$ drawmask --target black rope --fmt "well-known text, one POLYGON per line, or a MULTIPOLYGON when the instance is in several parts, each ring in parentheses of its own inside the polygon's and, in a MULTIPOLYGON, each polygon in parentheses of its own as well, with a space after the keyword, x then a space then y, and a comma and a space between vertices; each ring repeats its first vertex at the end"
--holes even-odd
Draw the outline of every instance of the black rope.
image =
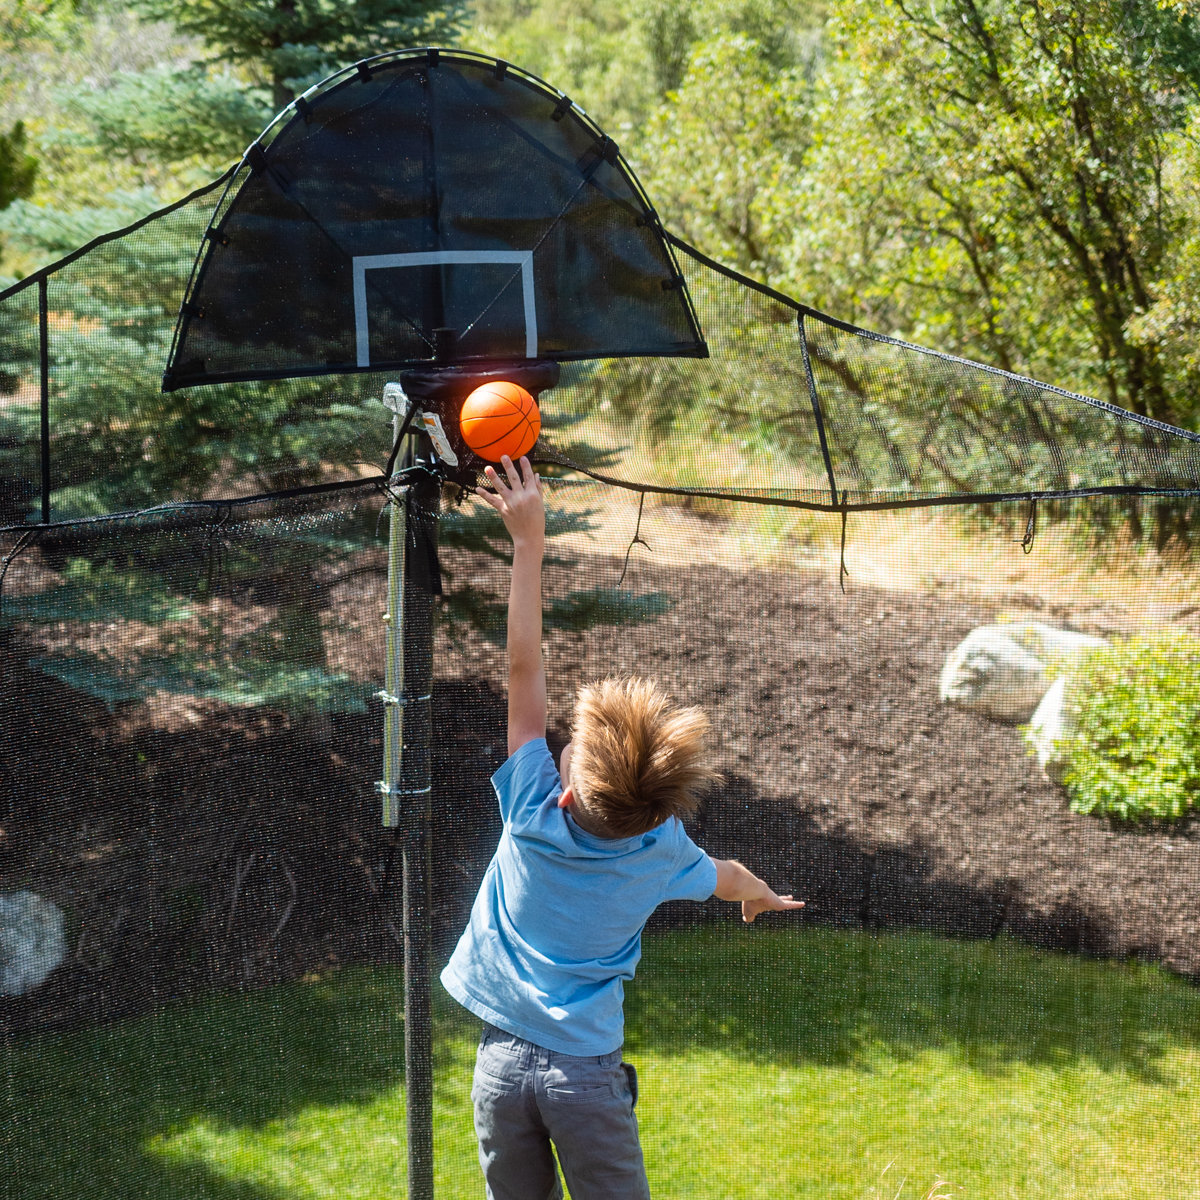
POLYGON ((0 611, 2 611, 3 601, 3 588, 4 580, 10 565, 35 539, 39 531, 36 527, 25 531, 9 554, 0 559, 0 611))
POLYGON ((1200 497, 1200 482, 1190 487, 1150 487, 1138 485, 1108 485, 1058 490, 972 493, 962 492, 884 500, 848 501, 849 491, 843 490, 841 500, 835 497, 818 500, 801 498, 796 489, 788 489, 786 494, 761 494, 757 492, 717 488, 695 488, 638 483, 585 467, 542 441, 539 462, 551 462, 598 482, 636 493, 709 499, 818 512, 865 512, 1020 502, 1128 495, 1169 497, 1182 499, 1200 497))
POLYGON ((1031 554, 1036 536, 1037 514, 1037 499, 1031 496, 1029 511, 1024 536, 1019 542, 1025 554, 1031 554))
POLYGON ((620 589, 625 579, 629 565, 633 547, 638 544, 643 545, 650 549, 649 543, 640 536, 640 528, 644 509, 645 493, 643 492, 639 499, 639 506, 637 520, 633 537, 627 549, 621 573, 616 586, 620 589))
MULTIPOLYGON (((840 551, 839 582, 842 593, 846 593, 845 581, 849 574, 845 560, 848 510, 843 506, 841 513, 841 528, 840 551)), ((843 492, 842 502, 844 506, 846 492, 843 492)))
POLYGON ((207 540, 206 573, 205 588, 210 596, 215 596, 221 593, 222 585, 228 577, 227 568, 227 545, 222 533, 232 514, 228 509, 216 524, 210 528, 207 540))

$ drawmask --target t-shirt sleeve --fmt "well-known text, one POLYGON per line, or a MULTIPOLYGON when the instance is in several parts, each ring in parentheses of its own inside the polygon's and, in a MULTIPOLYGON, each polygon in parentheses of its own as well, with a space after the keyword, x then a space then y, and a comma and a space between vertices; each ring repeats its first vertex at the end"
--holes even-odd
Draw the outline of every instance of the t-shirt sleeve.
POLYGON ((557 799, 562 791, 560 776, 545 739, 541 738, 526 742, 513 753, 491 778, 497 798, 502 818, 507 824, 519 824, 531 814, 536 812, 548 801, 557 799))
POLYGON ((664 899, 702 901, 709 898, 714 894, 717 882, 717 872, 715 863, 712 858, 692 841, 680 823, 676 822, 678 844, 675 870, 668 885, 664 899))

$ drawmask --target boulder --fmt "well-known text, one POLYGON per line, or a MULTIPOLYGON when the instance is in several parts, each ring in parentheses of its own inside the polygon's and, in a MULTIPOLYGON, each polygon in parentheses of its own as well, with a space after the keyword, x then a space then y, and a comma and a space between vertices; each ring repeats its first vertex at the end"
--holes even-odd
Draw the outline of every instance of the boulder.
POLYGON ((1073 656, 1106 644, 1103 639, 1035 622, 1017 622, 977 627, 948 655, 940 676, 939 693, 942 701, 1012 723, 1028 722, 1046 693, 1053 673, 1073 656))
POLYGON ((55 904, 28 890, 0 895, 0 995, 22 995, 40 986, 65 958, 66 946, 63 913, 55 904))
POLYGON ((1073 734, 1074 724, 1067 703, 1068 678, 1060 675, 1049 687, 1030 719, 1026 736, 1036 755, 1038 762, 1047 778, 1057 783, 1062 783, 1070 759, 1063 753, 1063 742, 1073 734))

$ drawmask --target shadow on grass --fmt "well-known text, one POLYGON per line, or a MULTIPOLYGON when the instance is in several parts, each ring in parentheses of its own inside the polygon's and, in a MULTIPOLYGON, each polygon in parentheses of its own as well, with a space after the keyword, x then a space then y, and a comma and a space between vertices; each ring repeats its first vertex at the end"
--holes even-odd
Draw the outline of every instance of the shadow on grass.
POLYGON ((213 996, 136 1019, 73 1033, 14 1040, 0 1051, 0 1119, 5 1165, 0 1191, 3 1200, 82 1196, 97 1200, 142 1196, 166 1200, 278 1200, 294 1192, 221 1175, 194 1161, 174 1160, 154 1145, 199 1123, 216 1131, 255 1128, 313 1108, 361 1104, 392 1090, 397 1094, 397 1128, 403 1129, 403 1003, 400 977, 393 969, 347 971, 321 981, 276 987, 238 995, 213 996))
POLYGON ((923 933, 836 930, 785 925, 787 917, 771 915, 748 928, 739 922, 648 935, 641 969, 626 998, 629 1048, 685 1055, 703 1048, 775 1065, 821 1064, 870 1068, 882 1059, 911 1060, 930 1050, 954 1050, 976 1069, 997 1073, 1021 1064, 1063 1068, 1086 1063, 1151 1082, 1162 1081, 1162 1056, 1173 1045, 1200 1046, 1200 990, 1152 965, 1096 961, 1030 948, 1005 937, 994 941, 960 941, 923 933))

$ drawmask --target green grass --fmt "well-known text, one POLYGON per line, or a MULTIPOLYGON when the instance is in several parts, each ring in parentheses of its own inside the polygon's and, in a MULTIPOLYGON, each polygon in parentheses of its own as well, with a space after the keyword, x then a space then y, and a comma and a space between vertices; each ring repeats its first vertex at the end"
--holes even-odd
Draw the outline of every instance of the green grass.
MULTIPOLYGON (((628 996, 629 1054, 640 1070, 643 1141, 656 1197, 915 1200, 939 1177, 959 1186, 948 1194, 990 1200, 1193 1199, 1200 1190, 1200 991, 1151 967, 1086 961, 1035 952, 1012 943, 964 943, 917 935, 876 935, 730 925, 648 938, 642 969, 628 996)), ((300 1200, 312 1197, 389 1199, 405 1196, 401 992, 395 972, 352 970, 315 982, 174 1006, 153 1016, 88 1031, 26 1039, 5 1048, 0 1063, 0 1196, 5 1200, 79 1196, 94 1200, 300 1200)), ((468 1090, 475 1026, 449 1002, 440 1007, 436 1053, 437 1197, 480 1198, 468 1090)))

